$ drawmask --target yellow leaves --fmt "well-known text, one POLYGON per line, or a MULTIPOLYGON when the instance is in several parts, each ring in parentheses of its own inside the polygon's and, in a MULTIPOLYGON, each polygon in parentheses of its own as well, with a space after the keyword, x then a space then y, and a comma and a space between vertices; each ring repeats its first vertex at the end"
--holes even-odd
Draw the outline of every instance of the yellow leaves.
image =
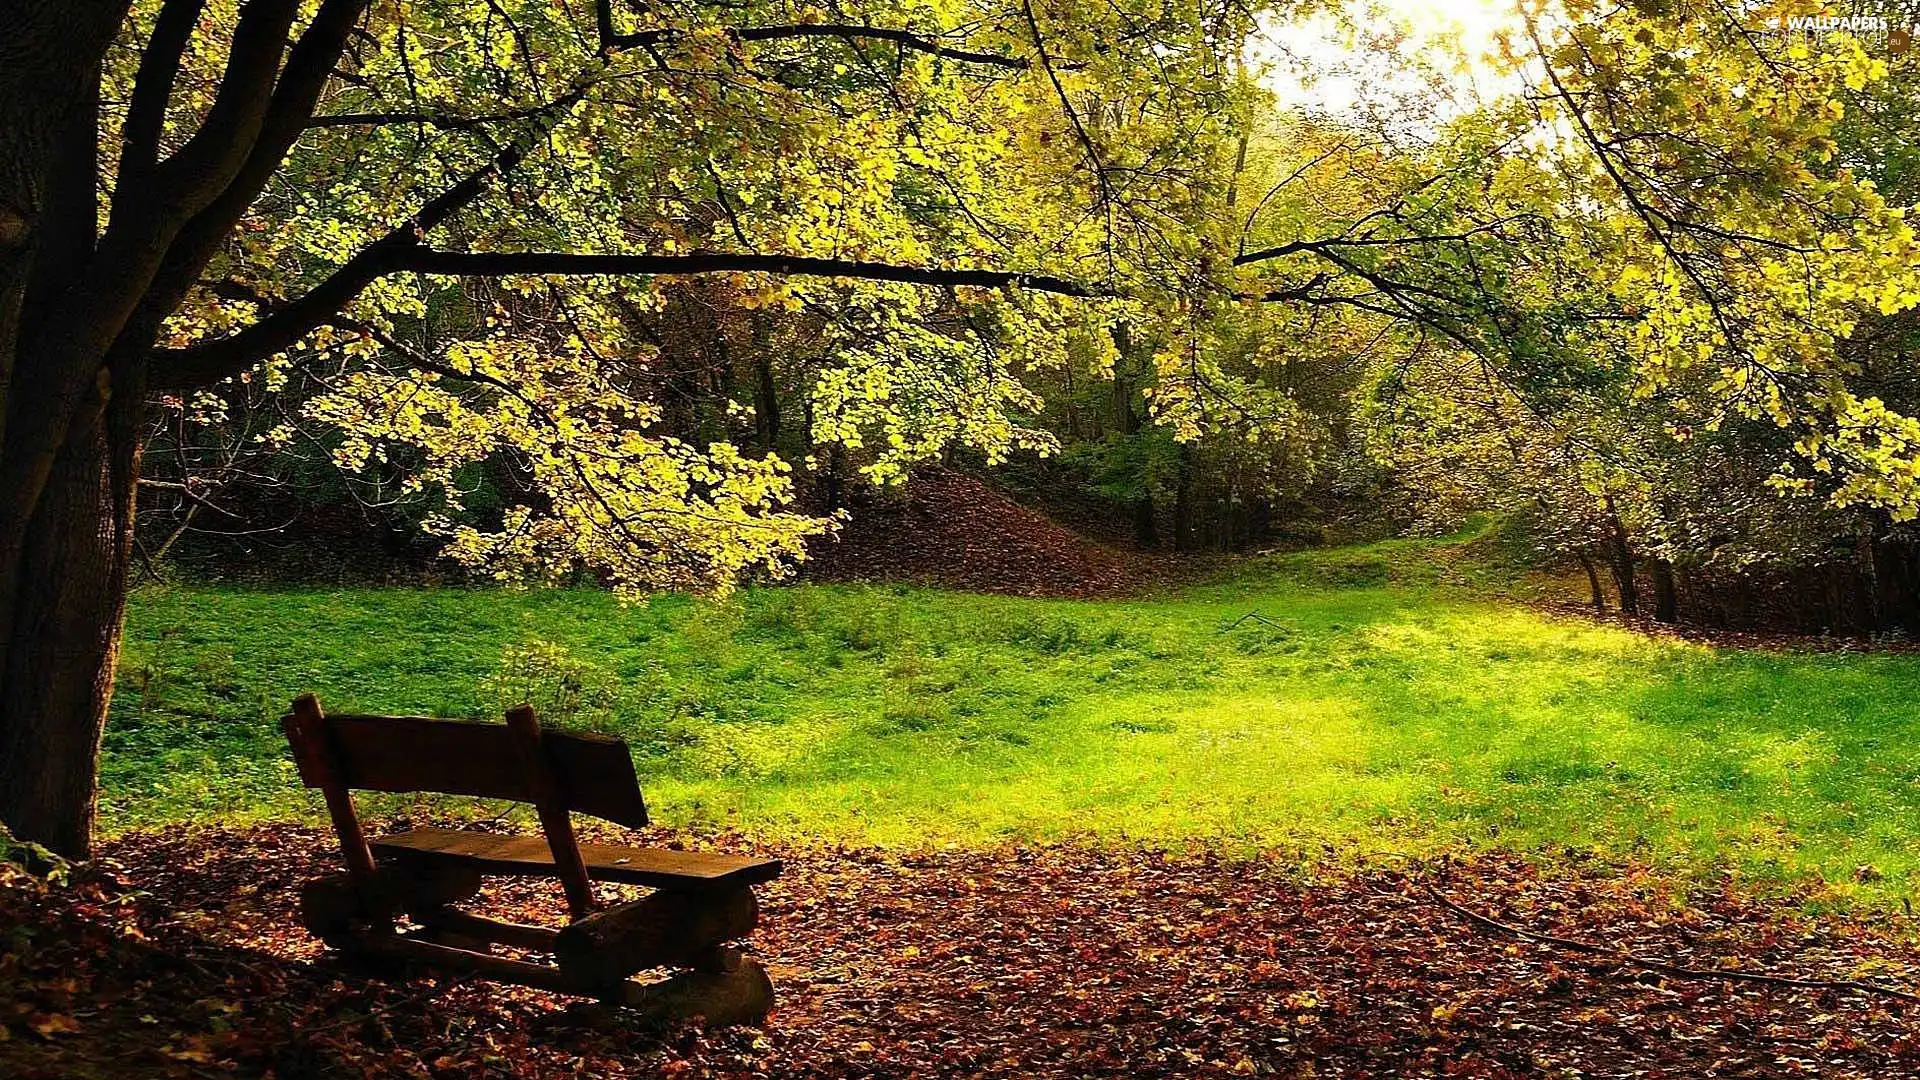
POLYGON ((803 540, 830 527, 829 523, 780 509, 792 496, 788 467, 775 457, 750 458, 726 442, 700 449, 646 432, 659 410, 614 382, 609 368, 572 333, 550 349, 509 337, 468 340, 451 346, 433 363, 450 373, 389 373, 370 367, 348 372, 305 408, 308 416, 336 425, 345 435, 333 455, 348 470, 388 461, 390 448, 404 447, 416 463, 399 488, 441 502, 446 508, 427 517, 427 530, 446 539, 446 554, 502 581, 550 580, 576 567, 595 567, 629 595, 660 586, 722 588, 751 567, 778 574, 803 554, 803 540), (543 495, 542 508, 510 507, 492 529, 467 518, 462 470, 503 453, 512 455, 543 495))
POLYGON ((1844 82, 1847 88, 1856 92, 1864 90, 1869 83, 1878 81, 1887 77, 1889 70, 1887 63, 1878 57, 1870 58, 1860 55, 1848 67, 1844 76, 1844 82))

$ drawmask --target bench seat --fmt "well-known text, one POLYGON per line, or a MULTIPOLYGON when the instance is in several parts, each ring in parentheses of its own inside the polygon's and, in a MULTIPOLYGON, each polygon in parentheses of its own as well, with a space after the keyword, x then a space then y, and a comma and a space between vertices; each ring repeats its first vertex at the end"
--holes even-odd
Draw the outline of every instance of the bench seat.
MULTIPOLYGON (((702 852, 589 843, 577 845, 592 879, 667 889, 746 887, 769 880, 781 874, 781 861, 702 852)), ((539 836, 515 836, 429 827, 424 827, 372 839, 369 846, 376 857, 395 859, 454 859, 488 874, 523 876, 558 876, 546 838, 539 836)))

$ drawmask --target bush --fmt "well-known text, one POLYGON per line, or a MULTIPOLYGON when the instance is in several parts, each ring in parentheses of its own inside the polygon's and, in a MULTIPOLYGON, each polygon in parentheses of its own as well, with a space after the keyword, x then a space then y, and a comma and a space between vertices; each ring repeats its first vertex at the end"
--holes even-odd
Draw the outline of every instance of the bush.
POLYGON ((567 728, 606 728, 612 719, 619 694, 619 682, 610 672, 574 655, 567 647, 535 637, 503 648, 499 667, 482 681, 483 692, 498 702, 500 713, 523 703, 531 706, 544 725, 567 728))

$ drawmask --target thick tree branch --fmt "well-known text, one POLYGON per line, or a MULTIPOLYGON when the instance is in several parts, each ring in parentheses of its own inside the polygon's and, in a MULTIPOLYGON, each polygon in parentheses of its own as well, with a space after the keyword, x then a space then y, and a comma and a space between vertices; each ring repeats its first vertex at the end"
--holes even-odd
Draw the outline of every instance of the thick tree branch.
MULTIPOLYGON (((949 46, 937 38, 902 29, 839 23, 781 25, 727 29, 729 36, 739 41, 763 41, 818 37, 839 38, 850 42, 863 40, 888 42, 902 48, 958 61, 1021 70, 1029 66, 1026 59, 994 53, 967 50, 949 46)), ((687 32, 681 29, 663 28, 621 33, 614 29, 610 0, 596 0, 596 22, 602 53, 662 45, 684 36, 687 32)))
POLYGON ((204 122, 181 149, 161 163, 155 171, 169 209, 176 213, 184 207, 186 217, 196 213, 224 191, 251 151, 265 119, 291 27, 300 9, 299 0, 253 0, 244 6, 230 46, 229 61, 204 122))
POLYGON ((201 387, 232 376, 288 348, 339 313, 355 296, 374 280, 404 268, 400 256, 419 242, 419 235, 477 197, 494 175, 517 163, 526 150, 518 144, 504 152, 495 162, 461 181, 421 209, 419 213, 367 246, 303 296, 283 305, 244 331, 179 350, 155 350, 154 383, 167 388, 182 389, 201 387))
MULTIPOLYGON (((419 246, 416 231, 402 227, 366 249, 305 295, 277 308, 260 322, 238 334, 178 350, 159 350, 156 381, 174 389, 192 388, 227 378, 293 345, 320 326, 338 322, 339 311, 365 286, 385 274, 408 271, 437 275, 476 277, 532 275, 579 276, 671 276, 734 272, 883 281, 943 287, 1016 288, 1082 298, 1108 295, 1078 282, 1043 274, 983 269, 946 269, 852 260, 761 254, 699 253, 677 256, 563 253, 559 252, 480 253, 440 251, 419 246)), ((425 210, 415 221, 426 221, 425 210)))
POLYGON ((543 121, 521 139, 502 149, 494 159, 423 205, 419 211, 364 248, 307 293, 277 309, 253 325, 233 335, 178 350, 155 350, 155 385, 171 389, 191 389, 218 382, 288 348, 336 314, 373 280, 398 269, 398 254, 419 244, 420 237, 479 196, 493 179, 516 167, 549 129, 552 119, 565 114, 585 93, 577 89, 551 104, 543 121))
POLYGON ((123 129, 123 146, 117 175, 121 182, 136 184, 157 164, 166 113, 181 61, 207 0, 167 0, 156 20, 155 27, 142 56, 123 129))
POLYGON ((119 348, 147 349, 166 316, 175 309, 248 208, 271 181, 307 124, 330 76, 369 0, 326 0, 291 52, 266 106, 261 128, 243 163, 220 194, 187 222, 175 237, 140 306, 121 335, 119 348))
POLYGON ((359 18, 370 0, 326 0, 292 50, 267 106, 261 128, 246 159, 221 194, 180 227, 140 305, 115 343, 115 350, 147 350, 166 317, 175 309, 249 208, 270 183, 307 124, 359 18))
POLYGON ((1107 295, 1075 281, 1049 275, 986 269, 945 269, 853 260, 751 253, 698 253, 683 255, 578 254, 559 252, 490 253, 449 252, 416 247, 398 254, 399 269, 455 276, 554 275, 690 275, 732 272, 760 272, 778 275, 844 278, 951 287, 1016 288, 1076 297, 1107 295))
POLYGON ((1049 275, 984 269, 944 269, 862 261, 763 254, 700 253, 674 256, 563 253, 559 252, 477 253, 439 251, 418 246, 414 233, 396 231, 359 254, 319 286, 239 334, 179 350, 161 350, 163 381, 171 388, 188 388, 225 378, 290 347, 322 325, 340 323, 339 312, 366 284, 385 274, 404 271, 467 277, 534 275, 579 276, 627 275, 668 276, 734 272, 872 280, 945 287, 1017 288, 1068 296, 1089 298, 1107 295, 1080 283, 1049 275))

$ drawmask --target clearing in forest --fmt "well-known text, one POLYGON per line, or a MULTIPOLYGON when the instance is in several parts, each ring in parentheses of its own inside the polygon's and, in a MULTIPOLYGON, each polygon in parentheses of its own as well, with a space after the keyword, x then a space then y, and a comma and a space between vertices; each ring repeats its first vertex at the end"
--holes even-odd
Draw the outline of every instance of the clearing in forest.
MULTIPOLYGON (((1078 601, 968 595, 895 585, 755 587, 718 602, 669 596, 628 608, 602 592, 165 587, 135 597, 103 773, 107 822, 114 831, 187 822, 318 820, 316 804, 294 782, 276 721, 294 692, 311 689, 338 710, 498 718, 505 703, 529 697, 553 723, 606 730, 628 738, 659 821, 781 838, 914 848, 1083 838, 1349 855, 1427 855, 1461 846, 1657 863, 1694 878, 1729 870, 1748 883, 1791 882, 1832 901, 1898 902, 1913 886, 1920 764, 1920 655, 1714 649, 1485 600, 1489 577, 1455 545, 1399 541, 1253 562, 1225 580, 1134 599, 1078 601)), ((371 814, 498 813, 492 805, 376 798, 371 814)))

